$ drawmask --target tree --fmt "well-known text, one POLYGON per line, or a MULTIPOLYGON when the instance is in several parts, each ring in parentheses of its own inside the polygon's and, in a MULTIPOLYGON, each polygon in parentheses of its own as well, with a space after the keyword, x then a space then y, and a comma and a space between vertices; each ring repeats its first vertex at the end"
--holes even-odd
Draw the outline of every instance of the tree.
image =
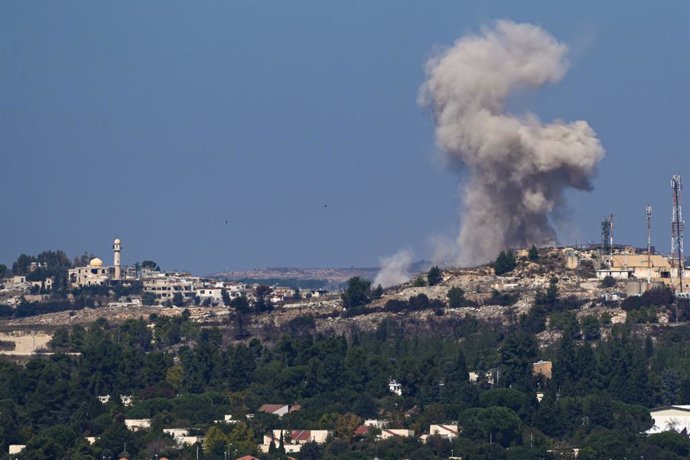
POLYGON ((184 298, 180 292, 175 292, 173 296, 172 303, 177 307, 182 307, 184 304, 184 298))
POLYGON ((600 326, 600 322, 597 316, 593 315, 589 315, 581 318, 581 324, 583 335, 586 340, 598 340, 601 336, 600 326))
POLYGON ((450 289, 447 294, 449 305, 452 308, 459 308, 463 306, 465 302, 464 294, 464 290, 457 286, 450 289))
POLYGON ((266 285, 259 285, 255 291, 256 302, 255 303, 255 310, 260 313, 266 311, 271 311, 273 308, 270 298, 273 291, 273 289, 266 285))
POLYGON ((358 276, 350 278, 347 282, 347 286, 341 297, 344 305, 347 308, 353 308, 365 305, 370 301, 370 294, 371 282, 358 276))
POLYGON ((413 285, 415 287, 422 287, 426 286, 426 282, 424 278, 425 277, 419 276, 414 280, 413 285))
POLYGON ((438 266, 432 266, 427 275, 428 285, 430 286, 434 286, 441 283, 443 279, 442 276, 442 272, 438 266))
POLYGON ((141 268, 156 271, 160 271, 160 267, 159 266, 155 261, 149 260, 144 260, 141 264, 141 268))
POLYGON ((517 264, 514 255, 512 251, 501 251, 497 257, 496 261, 494 263, 494 270, 496 275, 502 275, 508 273, 512 271, 516 268, 517 264))
POLYGON ((533 262, 538 260, 539 258, 539 252, 536 246, 533 244, 529 250, 528 255, 528 260, 533 261, 533 262))
POLYGON ((225 288, 221 289, 221 295, 222 301, 224 306, 230 306, 231 302, 231 299, 229 294, 225 288))
POLYGON ((156 300, 156 295, 152 292, 147 291, 143 293, 141 297, 143 305, 148 306, 154 305, 154 304, 156 300))
POLYGON ((338 438, 344 439, 350 442, 354 436, 354 432, 361 422, 361 419, 356 415, 351 413, 347 413, 339 416, 336 423, 336 427, 335 431, 338 438))
POLYGON ((616 286, 616 280, 612 276, 608 275, 602 279, 601 283, 600 283, 602 288, 611 288, 616 286))
POLYGON ((372 297, 374 298, 378 298, 382 297, 383 293, 384 292, 381 284, 378 284, 378 285, 374 291, 373 290, 372 297))
POLYGON ((222 455, 227 444, 228 439, 224 432, 216 425, 212 425, 205 434, 203 450, 205 454, 218 455, 222 455))
POLYGON ((7 276, 8 272, 7 266, 3 264, 0 264, 0 279, 1 279, 7 276))

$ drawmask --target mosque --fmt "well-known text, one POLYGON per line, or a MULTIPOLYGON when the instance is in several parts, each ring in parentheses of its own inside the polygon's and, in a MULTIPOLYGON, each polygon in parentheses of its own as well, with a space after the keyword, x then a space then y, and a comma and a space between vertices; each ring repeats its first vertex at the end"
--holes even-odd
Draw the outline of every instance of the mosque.
POLYGON ((115 238, 113 245, 113 266, 104 266, 103 261, 98 257, 91 259, 88 265, 84 267, 79 267, 68 270, 68 276, 71 287, 76 288, 87 286, 112 284, 122 282, 121 253, 121 239, 115 238))

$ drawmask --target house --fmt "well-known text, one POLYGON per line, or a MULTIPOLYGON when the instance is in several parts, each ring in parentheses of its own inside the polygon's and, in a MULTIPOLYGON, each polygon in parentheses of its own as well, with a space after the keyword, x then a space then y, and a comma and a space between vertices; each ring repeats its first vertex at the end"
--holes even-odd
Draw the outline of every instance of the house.
POLYGON ((419 415, 420 411, 419 407, 416 405, 413 406, 413 407, 404 413, 404 417, 407 418, 411 418, 417 415, 419 415))
POLYGON ((262 452, 267 453, 272 443, 277 447, 280 443, 282 433, 283 445, 286 453, 295 453, 300 451, 303 445, 309 442, 315 442, 319 444, 324 444, 332 432, 325 430, 273 430, 271 433, 264 435, 263 444, 258 447, 262 452))
POLYGON ((132 406, 133 402, 133 398, 132 395, 120 395, 120 400, 122 404, 126 407, 128 407, 132 406))
POLYGON ((245 456, 240 457, 236 460, 260 460, 259 458, 249 455, 245 455, 245 456))
POLYGON ((369 435, 373 431, 374 427, 365 425, 360 425, 355 429, 354 434, 355 437, 365 437, 369 435))
POLYGON ((174 438, 186 436, 189 436, 189 430, 184 428, 164 428, 163 431, 164 433, 169 435, 173 437, 174 438))
POLYGON ((438 425, 431 424, 429 430, 430 436, 439 436, 448 440, 452 440, 458 437, 460 431, 458 425, 446 424, 436 424, 438 425))
POLYGON ((537 362, 532 364, 532 375, 536 377, 537 376, 542 376, 545 378, 550 380, 552 377, 552 361, 545 361, 541 360, 537 362))
POLYGON ((395 379, 391 379, 390 381, 389 379, 389 391, 399 396, 403 395, 402 394, 402 388, 401 384, 396 381, 395 379))
POLYGON ((681 432, 685 430, 686 433, 690 432, 690 405, 674 405, 655 408, 650 410, 650 415, 654 421, 654 426, 645 433, 650 434, 654 434, 666 431, 674 431, 681 432))
POLYGON ((84 438, 87 442, 89 445, 93 445, 98 439, 98 437, 88 436, 84 438))
POLYGON ((380 439, 385 440, 390 438, 399 437, 405 438, 414 436, 414 431, 407 429, 390 429, 386 428, 381 430, 380 439))
POLYGON ((482 374, 485 382, 490 385, 494 385, 496 380, 495 377, 498 373, 498 369, 490 369, 485 372, 479 371, 471 371, 468 373, 469 381, 472 383, 477 384, 479 381, 482 374))
POLYGON ((369 419, 364 420, 364 425, 367 426, 374 427, 380 429, 385 428, 391 423, 387 420, 369 419))
POLYGON ((110 395, 99 395, 98 398, 101 403, 104 404, 108 403, 110 399, 110 395))
POLYGON ((125 419, 124 422, 128 430, 135 432, 150 429, 151 425, 151 419, 125 419))
POLYGON ((9 449, 8 451, 9 455, 15 455, 21 453, 26 447, 26 445, 12 444, 13 445, 9 445, 9 449))
POLYGON ((216 420, 214 421, 215 423, 224 424, 235 424, 239 422, 240 421, 232 418, 234 417, 230 414, 224 414, 224 419, 220 420, 216 420))
POLYGON ((301 406, 296 404, 291 406, 290 405, 276 404, 263 404, 258 410, 258 412, 266 413, 276 415, 280 417, 288 413, 292 413, 301 410, 301 406))

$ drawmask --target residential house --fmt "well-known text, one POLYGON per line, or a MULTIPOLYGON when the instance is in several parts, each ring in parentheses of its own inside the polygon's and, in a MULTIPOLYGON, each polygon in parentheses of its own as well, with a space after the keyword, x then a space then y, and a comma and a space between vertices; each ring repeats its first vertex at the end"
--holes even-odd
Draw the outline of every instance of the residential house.
POLYGON ((151 425, 151 419, 125 419, 125 425, 127 429, 134 432, 139 431, 146 430, 150 429, 151 425))
POLYGON ((655 408, 650 410, 650 415, 654 421, 654 426, 645 433, 649 434, 654 434, 666 431, 673 431, 690 433, 690 405, 674 405, 655 408))
POLYGON ((388 427, 388 426, 390 422, 387 420, 369 419, 364 420, 364 425, 381 429, 388 427))
POLYGON ((380 439, 385 440, 390 438, 399 437, 405 438, 414 436, 414 431, 407 429, 392 429, 386 428, 381 430, 380 439))
POLYGON ((11 444, 8 451, 9 455, 15 455, 21 453, 26 447, 26 445, 12 444, 11 444))
POLYGON ((431 424, 429 430, 429 435, 424 435, 420 438, 424 443, 431 436, 439 436, 445 439, 452 440, 459 436, 459 429, 458 425, 446 424, 431 424))
POLYGON ((552 377, 552 361, 545 361, 541 360, 537 362, 532 364, 532 375, 536 377, 537 376, 542 376, 545 378, 550 380, 552 377))
POLYGON ((296 412, 301 410, 301 406, 296 404, 291 406, 290 405, 276 404, 263 404, 258 410, 258 412, 266 413, 276 415, 280 417, 286 414, 296 412))
POLYGON ((262 452, 267 453, 270 448, 272 442, 277 448, 280 444, 281 434, 282 434, 284 448, 286 453, 294 453, 299 452, 304 444, 311 442, 315 442, 319 444, 324 444, 332 433, 327 430, 273 430, 272 433, 264 435, 263 444, 258 447, 262 452))

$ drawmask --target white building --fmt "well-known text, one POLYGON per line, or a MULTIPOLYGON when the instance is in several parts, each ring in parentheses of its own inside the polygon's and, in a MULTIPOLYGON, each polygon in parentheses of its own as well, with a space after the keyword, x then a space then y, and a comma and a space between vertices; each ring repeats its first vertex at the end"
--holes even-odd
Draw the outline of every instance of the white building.
POLYGON ((671 430, 679 432, 686 430, 686 432, 690 432, 690 405, 677 405, 673 406, 660 407, 650 410, 650 415, 654 421, 654 426, 647 431, 647 434, 653 434, 671 430))
POLYGON ((104 266, 103 261, 99 258, 92 258, 87 267, 79 267, 68 270, 68 276, 71 287, 78 288, 88 286, 108 284, 112 280, 120 281, 121 277, 121 243, 120 239, 115 239, 113 245, 113 266, 104 266))
POLYGON ((380 439, 384 440, 395 437, 414 437, 414 431, 407 429, 394 429, 386 428, 381 430, 380 439))
POLYGON ((439 436, 446 439, 452 440, 458 437, 459 433, 459 426, 450 424, 439 424, 435 425, 431 424, 429 430, 430 436, 439 436))
POLYGON ((143 279, 144 292, 153 292, 159 301, 172 300, 175 294, 178 293, 186 300, 194 298, 196 294, 195 283, 199 283, 199 277, 183 276, 175 274, 162 273, 156 272, 156 276, 143 279))
POLYGON ((396 381, 395 379, 391 379, 389 382, 389 391, 399 396, 403 395, 402 394, 402 388, 401 384, 396 381))
POLYGON ((281 434, 283 438, 283 444, 286 453, 295 453, 300 451, 303 445, 310 442, 314 442, 318 444, 324 444, 332 433, 327 430, 273 430, 271 433, 264 435, 263 444, 259 446, 260 450, 266 454, 269 450, 272 442, 277 448, 280 442, 281 434))
POLYGON ((14 444, 13 445, 9 445, 9 449, 8 451, 9 455, 15 455, 21 453, 26 447, 26 445, 22 445, 14 444))
POLYGON ((79 267, 68 270, 68 274, 70 285, 74 288, 97 285, 105 285, 111 279, 112 267, 103 266, 103 261, 98 258, 92 258, 87 267, 79 267))
POLYGON ((124 422, 127 429, 134 432, 139 431, 146 430, 150 429, 151 425, 151 419, 125 419, 124 422))

